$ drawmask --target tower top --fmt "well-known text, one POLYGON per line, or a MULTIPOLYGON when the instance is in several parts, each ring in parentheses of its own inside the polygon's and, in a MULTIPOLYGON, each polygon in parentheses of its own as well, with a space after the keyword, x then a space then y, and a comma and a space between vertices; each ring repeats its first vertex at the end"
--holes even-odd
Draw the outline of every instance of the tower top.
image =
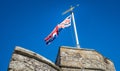
POLYGON ((77 71, 115 71, 115 68, 113 62, 107 58, 102 55, 98 52, 94 50, 88 49, 82 49, 72 48, 68 46, 61 46, 59 50, 58 57, 57 55, 56 65, 60 66, 63 71, 70 71, 68 70, 77 71))

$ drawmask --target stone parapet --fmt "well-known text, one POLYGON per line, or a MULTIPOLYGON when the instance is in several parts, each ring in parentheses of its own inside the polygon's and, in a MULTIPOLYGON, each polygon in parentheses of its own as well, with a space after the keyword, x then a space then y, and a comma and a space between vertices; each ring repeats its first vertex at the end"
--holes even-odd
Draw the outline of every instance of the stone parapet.
POLYGON ((61 46, 63 47, 60 47, 58 55, 56 62, 56 66, 57 65, 61 67, 63 71, 78 71, 82 70, 87 71, 115 71, 114 66, 114 64, 108 59, 102 56, 101 54, 94 50, 86 49, 82 49, 74 48, 70 47, 70 48, 65 46, 61 46))
POLYGON ((36 53, 23 48, 17 46, 15 49, 14 53, 13 53, 11 61, 9 66, 8 71, 61 71, 61 69, 53 63, 44 57, 36 53))
POLYGON ((79 49, 74 47, 73 49, 73 47, 63 46, 60 47, 56 61, 56 63, 55 64, 49 60, 42 56, 36 53, 31 51, 17 46, 14 51, 9 65, 8 71, 115 71, 114 65, 112 61, 106 58, 96 51, 95 50, 85 49, 79 49))

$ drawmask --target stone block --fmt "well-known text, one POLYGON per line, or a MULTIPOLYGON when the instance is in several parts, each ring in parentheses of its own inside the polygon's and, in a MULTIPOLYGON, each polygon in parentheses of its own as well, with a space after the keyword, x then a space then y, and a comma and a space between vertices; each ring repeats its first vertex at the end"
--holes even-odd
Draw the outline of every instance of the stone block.
POLYGON ((82 69, 89 71, 91 70, 96 71, 115 71, 113 63, 108 59, 101 55, 101 54, 94 50, 86 49, 81 49, 69 47, 63 46, 61 47, 60 47, 56 63, 56 65, 60 66, 63 70, 63 71, 67 71, 68 68, 68 71, 71 71, 73 68, 73 71, 78 71, 82 69))

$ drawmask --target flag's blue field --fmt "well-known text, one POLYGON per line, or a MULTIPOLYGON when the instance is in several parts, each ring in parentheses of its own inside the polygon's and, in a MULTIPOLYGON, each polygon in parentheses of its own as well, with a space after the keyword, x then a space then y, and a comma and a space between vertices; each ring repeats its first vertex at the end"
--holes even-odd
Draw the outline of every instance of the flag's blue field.
POLYGON ((70 8, 71 5, 75 6, 75 5, 79 4, 80 6, 75 8, 74 11, 75 18, 78 34, 80 45, 83 48, 94 49, 96 50, 106 57, 113 61, 115 65, 116 69, 116 71, 120 71, 120 1, 118 0, 7 0, 1 0, 0 3, 0 71, 7 71, 11 56, 15 47, 16 46, 20 46, 38 53, 54 62, 55 62, 57 55, 59 47, 63 45, 66 46, 74 46, 76 45, 73 27, 71 24, 71 26, 66 28, 60 32, 58 37, 49 45, 46 45, 45 40, 44 42, 45 37, 49 35, 51 31, 55 28, 56 25, 61 23, 68 15, 71 15, 69 13, 62 15, 63 12, 70 8))

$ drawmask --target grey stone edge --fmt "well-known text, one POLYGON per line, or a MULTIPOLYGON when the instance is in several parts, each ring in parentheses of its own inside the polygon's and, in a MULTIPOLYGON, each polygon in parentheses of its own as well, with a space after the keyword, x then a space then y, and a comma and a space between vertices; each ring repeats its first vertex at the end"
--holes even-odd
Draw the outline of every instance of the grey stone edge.
POLYGON ((14 53, 20 54, 28 57, 33 58, 39 61, 49 65, 59 71, 63 71, 51 61, 44 57, 39 54, 38 54, 27 49, 23 48, 19 46, 16 46, 15 51, 14 49, 14 53))

